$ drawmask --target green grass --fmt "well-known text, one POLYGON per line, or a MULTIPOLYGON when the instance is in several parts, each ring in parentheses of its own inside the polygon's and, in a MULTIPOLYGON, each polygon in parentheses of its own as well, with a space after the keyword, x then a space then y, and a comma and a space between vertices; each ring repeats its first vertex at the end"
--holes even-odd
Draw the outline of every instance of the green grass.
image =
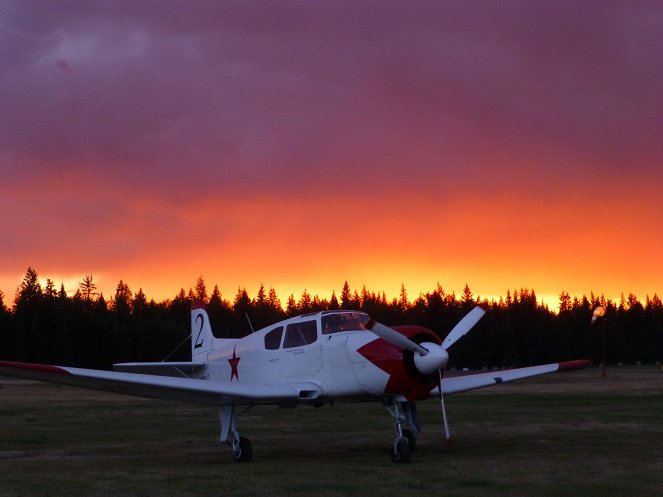
POLYGON ((653 376, 649 387, 636 390, 610 387, 618 381, 602 383, 600 388, 586 375, 568 376, 569 394, 556 382, 551 390, 546 382, 511 386, 500 389, 458 395, 447 399, 447 409, 455 442, 449 447, 444 443, 438 404, 433 400, 419 405, 424 430, 410 465, 392 465, 388 453, 393 434, 391 418, 379 404, 338 404, 333 407, 284 409, 268 407, 253 408, 239 421, 242 433, 253 441, 254 463, 238 465, 231 460, 227 446, 218 442, 218 420, 215 408, 138 399, 34 383, 6 381, 0 392, 0 497, 29 496, 261 496, 411 496, 552 496, 659 495, 663 482, 663 375, 653 376), (587 381, 587 393, 583 393, 583 381, 587 381))

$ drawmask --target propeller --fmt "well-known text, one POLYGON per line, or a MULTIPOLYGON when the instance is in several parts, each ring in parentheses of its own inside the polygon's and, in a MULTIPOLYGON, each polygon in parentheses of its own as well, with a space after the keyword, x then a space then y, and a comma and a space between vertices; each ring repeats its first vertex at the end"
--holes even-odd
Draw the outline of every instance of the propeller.
POLYGON ((448 424, 442 389, 442 382, 443 374, 441 368, 438 372, 438 386, 441 409, 443 420, 443 424, 444 426, 447 443, 449 446, 451 443, 451 436, 448 424))
MULTIPOLYGON (((480 306, 476 306, 475 308, 463 317, 459 323, 452 329, 443 342, 441 346, 445 351, 471 330, 474 326, 483 316, 486 312, 484 308, 480 306)), ((438 389, 447 445, 451 443, 451 436, 448 424, 444 401, 443 388, 443 367, 438 370, 438 389)), ((444 370, 446 370, 446 363, 444 363, 444 370)))
POLYGON ((481 318, 485 314, 485 310, 481 306, 477 306, 466 315, 461 320, 450 332, 442 343, 442 347, 446 350, 469 331, 481 318))
POLYGON ((449 444, 451 439, 444 402, 442 383, 443 377, 449 358, 447 349, 469 332, 486 312, 481 306, 477 306, 462 318, 446 337, 441 345, 433 342, 425 342, 418 344, 400 333, 386 326, 371 320, 367 323, 366 328, 388 342, 400 348, 414 353, 414 363, 419 372, 427 376, 437 371, 437 382, 444 427, 447 441, 449 444))
POLYGON ((430 352, 425 348, 406 337, 402 334, 386 326, 371 319, 366 325, 367 330, 368 329, 384 340, 402 349, 417 353, 421 356, 426 356, 430 352))

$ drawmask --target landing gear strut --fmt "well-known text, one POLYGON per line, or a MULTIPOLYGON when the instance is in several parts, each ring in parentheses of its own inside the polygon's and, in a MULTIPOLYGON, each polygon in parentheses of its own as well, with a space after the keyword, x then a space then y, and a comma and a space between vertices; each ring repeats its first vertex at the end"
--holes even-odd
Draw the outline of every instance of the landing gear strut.
POLYGON ((252 459, 252 447, 249 439, 240 435, 236 427, 234 414, 232 405, 223 405, 219 407, 220 427, 220 440, 229 444, 231 448, 231 453, 234 461, 239 462, 250 462, 252 459))
POLYGON ((405 463, 410 462, 411 453, 415 451, 416 447, 416 438, 415 433, 421 433, 415 402, 399 401, 395 401, 390 399, 384 402, 385 407, 394 419, 395 425, 395 437, 391 453, 391 458, 394 463, 405 463), (410 425, 411 429, 403 428, 404 421, 410 425))

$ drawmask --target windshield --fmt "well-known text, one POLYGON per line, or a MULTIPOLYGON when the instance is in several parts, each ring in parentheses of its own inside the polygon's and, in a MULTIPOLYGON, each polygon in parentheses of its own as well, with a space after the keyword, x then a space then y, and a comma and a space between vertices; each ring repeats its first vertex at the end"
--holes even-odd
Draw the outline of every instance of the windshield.
POLYGON ((356 312, 342 312, 338 313, 328 314, 322 316, 322 334, 327 334, 348 331, 366 330, 365 326, 368 322, 369 318, 367 314, 356 312))

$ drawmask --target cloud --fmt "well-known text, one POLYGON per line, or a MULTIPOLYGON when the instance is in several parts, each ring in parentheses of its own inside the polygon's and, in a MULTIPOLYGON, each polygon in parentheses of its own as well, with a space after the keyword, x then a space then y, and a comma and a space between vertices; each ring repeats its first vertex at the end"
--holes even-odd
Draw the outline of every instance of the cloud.
MULTIPOLYGON (((505 254, 513 242, 500 237, 505 233, 521 242, 534 237, 558 248, 569 234, 563 221, 579 212, 601 212, 611 201, 610 218, 630 209, 660 209, 656 188, 641 188, 640 197, 632 192, 642 185, 661 185, 660 166, 663 97, 659 89, 663 68, 658 55, 663 44, 662 7, 645 2, 606 2, 599 8, 592 2, 457 2, 404 4, 400 2, 344 2, 305 4, 297 2, 7 2, 0 5, 0 101, 4 102, 0 133, 0 207, 14 213, 0 237, 0 248, 12 269, 40 262, 75 273, 77 267, 135 266, 180 259, 194 249, 214 255, 222 246, 239 259, 244 245, 258 257, 263 243, 283 257, 292 252, 313 267, 316 253, 349 269, 357 256, 344 242, 303 244, 306 233, 350 231, 362 257, 378 238, 381 261, 402 261, 411 253, 434 268, 428 247, 450 242, 454 250, 432 250, 438 259, 455 257, 470 246, 475 257, 495 246, 505 254), (477 237, 465 223, 479 218, 477 237)), ((587 250, 580 230, 573 230, 578 250, 587 250)))

